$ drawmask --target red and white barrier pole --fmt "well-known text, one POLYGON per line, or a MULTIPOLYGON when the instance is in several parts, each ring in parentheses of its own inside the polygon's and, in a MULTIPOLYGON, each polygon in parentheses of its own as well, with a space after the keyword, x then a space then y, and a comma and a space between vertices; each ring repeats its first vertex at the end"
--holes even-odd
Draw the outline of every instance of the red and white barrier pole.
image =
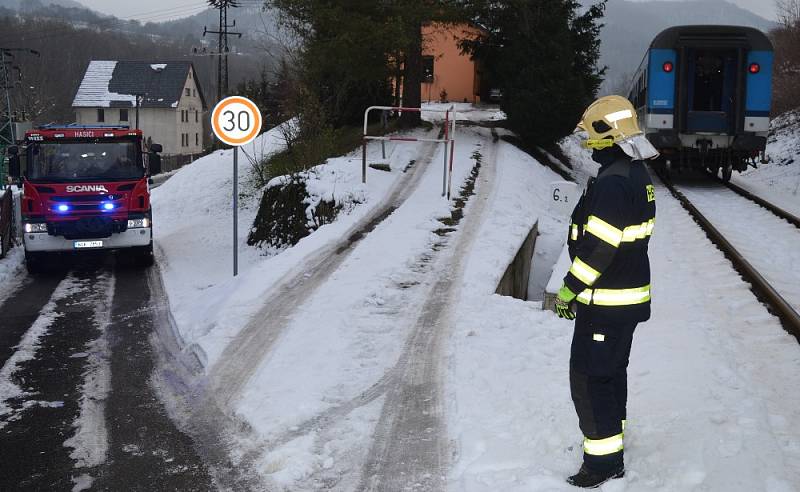
MULTIPOLYGON (((452 175, 453 169, 454 147, 454 138, 451 138, 450 143, 450 152, 449 173, 449 177, 447 195, 447 199, 450 200, 451 195, 452 175)), ((453 123, 453 136, 455 133, 455 117, 453 123)))
POLYGON ((447 109, 429 109, 385 106, 371 106, 366 109, 364 115, 363 135, 362 144, 362 183, 366 183, 367 161, 367 144, 369 140, 413 142, 423 142, 444 143, 443 164, 443 185, 442 196, 450 197, 450 189, 452 178, 453 157, 455 126, 456 121, 454 104, 447 109), (371 110, 395 111, 426 112, 445 113, 444 134, 444 139, 417 138, 413 137, 379 136, 374 136, 368 135, 368 115, 371 110), (449 118, 452 111, 453 119, 449 118), (448 181, 448 171, 451 175, 448 181))
POLYGON ((444 160, 443 164, 443 183, 442 194, 443 198, 446 194, 447 184, 448 149, 449 131, 449 110, 447 110, 445 114, 444 135, 444 151, 443 156, 444 160))

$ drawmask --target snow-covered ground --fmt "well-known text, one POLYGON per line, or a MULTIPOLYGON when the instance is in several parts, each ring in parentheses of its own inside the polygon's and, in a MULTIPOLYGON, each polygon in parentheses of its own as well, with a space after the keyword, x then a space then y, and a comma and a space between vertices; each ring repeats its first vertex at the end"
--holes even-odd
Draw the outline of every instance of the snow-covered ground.
MULTIPOLYGON (((493 294, 500 278, 534 223, 566 226, 566 217, 548 211, 550 183, 561 178, 485 128, 461 127, 457 134, 454 189, 458 189, 478 158, 483 166, 462 222, 450 233, 437 218, 449 216, 450 204, 441 197, 441 148, 423 144, 389 145, 390 173, 370 169, 366 186, 361 185, 359 153, 332 159, 316 170, 319 190, 359 194, 363 203, 285 251, 265 253, 244 244, 258 200, 245 198, 240 216, 240 276, 230 277, 230 153, 220 152, 190 164, 154 192, 159 262, 183 344, 199 356, 229 411, 252 431, 239 436, 234 458, 257 469, 272 487, 285 490, 442 489, 457 491, 572 490, 562 479, 579 467, 582 439, 570 398, 567 373, 572 325, 535 304, 493 294), (352 229, 388 203, 396 206, 362 231, 352 229), (264 306, 264 302, 291 299, 292 305, 264 306), (224 374, 236 375, 240 381, 218 379, 224 374)), ((653 319, 638 328, 630 366, 629 426, 626 430, 626 478, 605 485, 603 490, 744 490, 791 491, 800 489, 800 389, 794 382, 800 366, 800 348, 761 304, 675 200, 659 186, 657 227, 650 247, 654 290, 653 319)), ((597 168, 573 136, 562 143, 581 185, 597 168)), ((269 132, 259 141, 266 153, 281 146, 269 132)), ((503 119, 464 107, 457 110, 479 120, 503 119)), ((375 162, 381 147, 374 143, 368 157, 375 162)))
POLYGON ((800 111, 792 111, 784 114, 771 121, 771 133, 768 139, 767 155, 771 161, 766 164, 759 164, 757 169, 750 168, 741 174, 734 173, 731 181, 736 184, 780 207, 796 216, 800 216, 800 111))
POLYGON ((477 122, 491 122, 505 120, 506 116, 505 113, 499 110, 497 105, 484 104, 476 105, 471 103, 455 102, 442 103, 436 102, 422 104, 423 113, 422 118, 427 121, 440 121, 444 119, 445 113, 427 113, 423 111, 426 110, 446 111, 452 107, 456 110, 456 120, 461 120, 477 122))
POLYGON ((800 229, 753 202, 716 183, 704 181, 680 183, 677 187, 698 209, 734 246, 784 298, 795 310, 800 310, 800 229))
MULTIPOLYGON (((800 347, 754 297, 735 272, 665 189, 659 187, 657 227, 651 246, 654 294, 652 319, 638 328, 629 369, 629 423, 626 429, 626 478, 605 485, 602 490, 738 490, 796 491, 800 487, 799 432, 792 424, 800 417, 800 389, 790 381, 800 366, 800 347)), ((476 287, 464 289, 452 346, 448 428, 458 454, 450 474, 450 491, 572 490, 562 479, 577 468, 581 454, 581 438, 569 394, 568 365, 571 325, 530 303, 491 295, 492 277, 467 271, 467 279, 474 275, 476 287)), ((523 175, 514 180, 497 180, 498 190, 522 187, 523 175)), ((492 206, 502 210, 497 216, 515 215, 515 209, 499 200, 492 206)), ((538 214, 536 208, 518 212, 538 214)), ((507 197, 511 191, 496 193, 507 197)))

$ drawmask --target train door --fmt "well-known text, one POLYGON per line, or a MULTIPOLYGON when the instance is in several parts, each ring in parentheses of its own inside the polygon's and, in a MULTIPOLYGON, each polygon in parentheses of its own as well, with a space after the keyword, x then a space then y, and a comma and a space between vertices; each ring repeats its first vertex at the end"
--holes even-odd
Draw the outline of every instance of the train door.
POLYGON ((685 132, 692 133, 735 134, 739 102, 738 100, 740 79, 739 56, 738 49, 688 48, 683 51, 686 57, 681 87, 686 89, 686 95, 682 99, 685 106, 682 110, 686 116, 685 120, 685 132))

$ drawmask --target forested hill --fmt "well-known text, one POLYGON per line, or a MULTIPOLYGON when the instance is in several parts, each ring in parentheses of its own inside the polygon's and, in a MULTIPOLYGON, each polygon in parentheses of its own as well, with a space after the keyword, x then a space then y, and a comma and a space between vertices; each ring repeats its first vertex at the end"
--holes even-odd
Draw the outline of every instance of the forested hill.
POLYGON ((610 92, 617 92, 628 84, 624 83, 636 69, 641 61, 645 51, 656 34, 668 27, 679 25, 702 24, 718 24, 751 26, 766 32, 773 28, 775 24, 749 11, 724 0, 650 1, 645 2, 621 0, 608 0, 604 22, 605 26, 601 32, 601 65, 609 66, 603 90, 610 92))
MULTIPOLYGON (((203 35, 203 21, 209 20, 209 29, 216 29, 215 10, 175 21, 139 23, 102 15, 68 0, 0 0, 0 47, 33 49, 39 52, 40 56, 24 53, 15 53, 13 62, 20 70, 14 70, 13 77, 18 79, 12 92, 12 108, 18 112, 22 111, 37 124, 51 122, 69 122, 74 120, 71 102, 88 62, 93 59, 189 60, 194 63, 209 104, 213 104, 216 91, 216 57, 203 55, 203 50, 212 51, 216 49, 216 37, 203 35)), ((243 38, 231 38, 230 73, 230 86, 234 87, 242 80, 258 78, 262 69, 271 67, 272 59, 266 51, 274 52, 273 41, 262 33, 271 25, 269 20, 264 21, 259 8, 232 9, 228 21, 237 20, 237 29, 242 23, 262 25, 260 29, 247 29, 243 38)), ((152 20, 160 20, 156 15, 152 20)))

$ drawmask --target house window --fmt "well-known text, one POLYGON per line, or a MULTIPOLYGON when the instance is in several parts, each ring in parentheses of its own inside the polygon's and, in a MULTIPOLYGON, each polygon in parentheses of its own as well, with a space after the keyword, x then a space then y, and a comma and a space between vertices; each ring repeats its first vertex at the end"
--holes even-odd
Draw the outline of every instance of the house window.
POLYGON ((199 122, 199 111, 195 110, 195 121, 196 123, 199 122))
POLYGON ((191 79, 192 79, 193 75, 191 69, 188 74, 188 78, 191 79))
POLYGON ((125 122, 129 121, 128 109, 120 109, 119 112, 119 121, 125 121, 125 122))
POLYGON ((199 146, 199 134, 197 133, 195 133, 195 146, 199 146))
POLYGON ((434 56, 423 56, 423 82, 428 83, 432 83, 434 79, 434 56))
POLYGON ((104 109, 100 108, 98 109, 97 110, 97 121, 100 122, 105 122, 105 118, 104 109))
POLYGON ((193 97, 196 97, 197 93, 196 95, 196 90, 194 89, 192 89, 193 95, 193 97))
POLYGON ((191 90, 190 88, 186 88, 185 91, 185 95, 187 96, 191 96, 191 90))

